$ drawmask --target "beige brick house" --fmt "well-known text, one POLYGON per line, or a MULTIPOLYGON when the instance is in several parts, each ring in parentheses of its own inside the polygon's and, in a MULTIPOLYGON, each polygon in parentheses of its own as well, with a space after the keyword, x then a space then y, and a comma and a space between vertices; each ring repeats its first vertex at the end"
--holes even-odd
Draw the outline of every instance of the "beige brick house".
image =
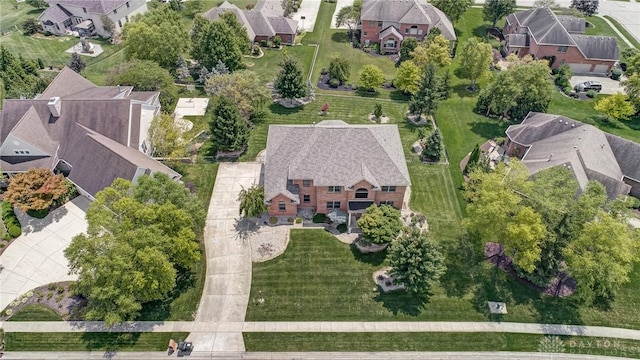
POLYGON ((422 0, 364 0, 361 13, 361 44, 368 45, 379 43, 381 52, 390 53, 398 53, 402 42, 406 37, 413 37, 421 41, 426 37, 433 28, 438 28, 448 40, 455 41, 456 37, 453 25, 446 15, 442 11, 422 0))
POLYGON ((266 202, 270 216, 296 216, 299 209, 309 209, 318 213, 327 213, 335 209, 340 209, 350 214, 362 213, 371 204, 387 204, 399 209, 403 204, 406 187, 411 184, 397 125, 351 125, 339 120, 328 120, 314 125, 270 125, 267 142, 264 185, 266 202))
POLYGON ((528 54, 537 59, 546 58, 554 59, 551 67, 556 68, 563 64, 568 64, 574 73, 583 74, 608 74, 613 66, 619 58, 619 51, 616 37, 584 35, 586 19, 569 16, 557 16, 548 8, 542 7, 514 13, 507 16, 503 32, 505 39, 504 53, 512 53, 521 57, 528 54))

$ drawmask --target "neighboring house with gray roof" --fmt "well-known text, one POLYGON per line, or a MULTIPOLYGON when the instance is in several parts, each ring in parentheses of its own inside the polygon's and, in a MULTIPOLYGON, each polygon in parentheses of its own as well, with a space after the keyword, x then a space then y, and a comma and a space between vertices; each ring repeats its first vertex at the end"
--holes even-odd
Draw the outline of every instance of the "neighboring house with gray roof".
POLYGON ((564 166, 572 171, 580 186, 584 191, 589 181, 599 181, 604 185, 610 198, 628 194, 640 198, 640 167, 637 162, 640 157, 640 144, 604 132, 594 127, 563 116, 550 114, 531 112, 519 125, 511 125, 506 131, 507 139, 504 145, 507 155, 519 157, 532 174, 556 166, 564 166))
POLYGON ((506 22, 502 32, 505 37, 504 53, 508 54, 512 53, 519 56, 531 55, 537 59, 543 58, 552 59, 551 67, 556 68, 563 64, 567 63, 575 74, 609 74, 613 65, 619 60, 619 50, 616 37, 584 35, 586 19, 569 16, 557 16, 548 7, 540 7, 510 14, 506 18, 506 22))
POLYGON ((380 44, 380 52, 395 53, 399 52, 402 41, 408 37, 413 37, 421 41, 426 37, 433 28, 438 28, 443 36, 452 42, 456 40, 455 30, 449 18, 441 11, 424 0, 363 0, 361 15, 361 43, 365 45, 376 43, 380 44))
POLYGON ((98 35, 107 38, 112 35, 104 29, 103 17, 105 16, 113 22, 114 26, 113 33, 119 33, 125 23, 129 22, 134 15, 145 13, 148 9, 145 0, 47 0, 49 7, 37 18, 42 26, 44 31, 57 35, 70 35, 73 31, 77 31, 82 35, 98 35))
POLYGON ((220 6, 212 8, 202 15, 209 20, 217 20, 223 12, 232 12, 240 23, 246 30, 252 44, 264 41, 272 41, 277 36, 279 36, 283 44, 293 45, 294 43, 298 25, 297 21, 284 16, 284 10, 280 1, 260 0, 252 10, 243 10, 225 0, 220 6))
POLYGON ((264 174, 265 201, 270 215, 295 217, 300 209, 307 209, 319 213, 328 213, 336 208, 352 214, 359 214, 372 204, 386 204, 398 208, 402 208, 406 188, 411 184, 397 125, 351 125, 339 120, 327 120, 314 125, 270 125, 268 133, 264 174))
POLYGON ((152 146, 146 138, 153 117, 160 113, 159 92, 135 92, 131 86, 96 86, 66 66, 37 99, 5 99, 0 114, 0 165, 4 173, 13 174, 26 171, 32 168, 46 168, 63 174, 78 187, 83 195, 92 197, 118 177, 134 181, 141 175, 162 172, 175 179, 180 179, 179 174, 151 158, 152 146))

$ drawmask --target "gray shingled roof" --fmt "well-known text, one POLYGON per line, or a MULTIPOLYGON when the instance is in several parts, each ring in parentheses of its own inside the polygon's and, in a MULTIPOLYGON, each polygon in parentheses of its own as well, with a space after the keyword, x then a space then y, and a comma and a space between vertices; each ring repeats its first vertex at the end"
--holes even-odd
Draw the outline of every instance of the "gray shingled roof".
POLYGON ((88 13, 94 13, 104 15, 109 13, 126 3, 129 0, 47 0, 51 7, 54 4, 67 5, 86 8, 88 13))
POLYGON ((507 16, 507 22, 511 24, 516 23, 520 26, 528 28, 528 32, 533 39, 537 44, 541 44, 565 46, 574 46, 578 48, 587 59, 616 60, 619 58, 619 50, 617 46, 617 39, 613 37, 591 36, 575 34, 575 32, 579 32, 583 25, 584 20, 573 18, 569 16, 557 17, 548 7, 540 7, 514 13, 507 16))
POLYGON ((220 14, 226 11, 231 11, 235 15, 237 19, 243 26, 246 30, 251 41, 253 41, 256 35, 249 22, 246 17, 245 13, 235 5, 232 4, 225 0, 220 6, 212 8, 203 14, 204 17, 210 20, 216 20, 219 18, 220 14))
POLYGON ((244 11, 244 15, 248 23, 252 29, 256 36, 275 36, 276 32, 272 26, 269 20, 265 15, 260 12, 256 11, 244 11))
POLYGON ((397 125, 349 125, 342 121, 324 121, 314 126, 278 125, 270 125, 267 142, 265 169, 265 199, 269 200, 281 194, 299 202, 298 196, 287 190, 287 179, 312 179, 315 186, 327 186, 332 185, 351 186, 360 181, 365 180, 377 186, 389 185, 404 186, 411 185, 403 149, 398 132, 397 125))
POLYGON ((596 180, 602 182, 611 198, 629 193, 630 187, 622 181, 624 175, 629 177, 640 176, 640 171, 637 160, 640 155, 640 145, 606 133, 592 126, 558 115, 538 113, 530 113, 521 124, 510 126, 507 130, 507 136, 518 143, 530 146, 523 156, 522 161, 533 174, 548 168, 562 165, 572 170, 582 189, 586 187, 589 181, 596 180))
POLYGON ((584 18, 574 17, 575 16, 570 16, 556 15, 558 20, 565 28, 569 33, 574 34, 584 34, 586 26, 586 22, 584 18))
POLYGON ((254 8, 254 10, 258 11, 264 14, 268 17, 284 17, 284 9, 281 0, 259 0, 254 8))
POLYGON ((388 27, 379 34, 379 39, 381 40, 390 35, 393 35, 400 40, 403 40, 403 36, 395 27, 391 26, 388 27))
POLYGON ((572 35, 573 39, 586 58, 592 59, 615 60, 619 60, 619 49, 617 45, 617 38, 613 37, 597 36, 572 35))
POLYGON ((432 26, 439 29, 442 35, 449 40, 452 41, 457 39, 454 28, 453 24, 450 20, 446 14, 436 7, 429 4, 425 4, 427 5, 423 5, 428 15, 432 21, 432 26))
POLYGON ((43 12, 38 18, 46 17, 51 19, 55 23, 61 23, 70 18, 73 15, 69 11, 65 9, 60 5, 56 4, 57 5, 52 5, 43 11, 43 12))
POLYGON ((22 141, 41 150, 50 156, 38 157, 3 156, 0 161, 3 170, 13 172, 25 171, 33 167, 53 168, 57 159, 63 159, 73 166, 68 178, 92 195, 111 183, 117 176, 132 180, 145 168, 151 172, 160 171, 174 177, 180 175, 137 150, 140 121, 140 100, 152 104, 156 101, 159 94, 155 92, 132 92, 130 87, 99 87, 89 82, 69 69, 65 67, 42 94, 48 96, 33 100, 6 99, 3 104, 3 109, 0 113, 0 141, 4 142, 9 136, 22 141), (61 95, 60 108, 60 117, 53 118, 47 104, 50 96, 61 95))
POLYGON ((297 28, 298 24, 295 20, 284 17, 268 17, 269 21, 272 27, 276 33, 287 34, 294 34, 297 32, 297 28))
MULTIPOLYGON (((295 34, 297 30, 298 22, 282 16, 284 10, 272 11, 272 7, 276 3, 271 1, 263 2, 259 2, 253 10, 243 10, 225 0, 219 7, 214 7, 203 14, 205 18, 212 20, 216 20, 222 12, 229 11, 233 12, 236 17, 246 30, 251 41, 255 41, 255 36, 265 36, 272 37, 279 33, 284 33, 295 34)), ((278 5, 281 9, 281 3, 277 2, 278 5)))
POLYGON ((426 1, 414 0, 364 0, 362 5, 361 18, 362 21, 383 21, 399 23, 401 19, 406 17, 410 18, 412 24, 431 24, 431 20, 423 9, 418 5, 426 4, 426 1))
POLYGON ((506 37, 508 41, 509 46, 512 47, 527 47, 530 45, 529 42, 529 38, 528 34, 508 34, 506 37))

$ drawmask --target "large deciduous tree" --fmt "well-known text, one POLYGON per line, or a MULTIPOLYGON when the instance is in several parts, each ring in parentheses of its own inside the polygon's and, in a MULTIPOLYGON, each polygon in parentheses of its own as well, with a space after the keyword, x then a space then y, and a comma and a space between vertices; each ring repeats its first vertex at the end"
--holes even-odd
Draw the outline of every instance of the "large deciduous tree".
POLYGON ((396 65, 399 66, 404 62, 413 59, 413 53, 417 47, 418 47, 419 43, 417 39, 413 37, 409 37, 402 41, 399 54, 399 59, 396 65))
POLYGON ((391 268, 389 272, 395 283, 404 285, 407 292, 421 297, 426 298, 431 295, 431 291, 446 270, 444 262, 444 257, 440 251, 439 246, 432 240, 428 237, 426 233, 416 229, 405 228, 402 235, 395 241, 391 244, 389 252, 389 264, 391 268))
POLYGON ((360 22, 360 19, 362 7, 362 0, 355 0, 352 5, 345 6, 341 8, 336 16, 336 26, 338 27, 347 26, 349 30, 348 29, 348 33, 349 39, 353 37, 355 29, 360 22))
POLYGON ((587 16, 591 16, 598 12, 599 0, 572 0, 570 7, 575 9, 587 16))
POLYGON ((442 35, 437 35, 431 42, 424 42, 418 46, 416 48, 411 55, 416 65, 424 69, 429 64, 433 64, 442 67, 449 66, 451 63, 450 42, 442 35))
POLYGON ((618 93, 599 100, 594 104, 594 110, 603 113, 607 118, 617 120, 626 120, 637 111, 629 99, 628 95, 618 92, 618 93))
POLYGON ((549 77, 549 68, 545 60, 521 65, 511 66, 508 70, 500 72, 490 85, 481 91, 476 104, 476 111, 483 114, 509 118, 515 121, 521 120, 530 112, 546 112, 555 89, 553 84, 549 77))
POLYGON ((475 37, 471 37, 463 43, 459 52, 458 53, 458 57, 460 60, 460 66, 458 70, 458 76, 462 78, 470 80, 470 89, 475 90, 478 81, 491 75, 490 67, 493 57, 491 45, 479 42, 475 37))
POLYGON ((88 299, 85 315, 86 320, 103 320, 109 325, 135 319, 144 303, 164 299, 175 286, 178 273, 185 272, 200 257, 199 248, 194 231, 197 216, 203 217, 204 211, 193 214, 187 212, 192 207, 179 201, 193 198, 186 188, 178 184, 167 185, 173 181, 163 174, 157 173, 152 177, 143 177, 144 190, 124 179, 116 179, 111 186, 97 193, 87 212, 88 229, 86 233, 75 236, 69 246, 64 252, 69 261, 71 273, 78 275, 77 292, 88 299))
POLYGON ((267 210, 265 203, 264 187, 255 185, 247 189, 243 188, 240 192, 238 198, 239 203, 240 201, 240 215, 243 215, 245 217, 256 217, 264 214, 267 210))
POLYGON ((420 69, 414 62, 410 60, 402 63, 399 67, 397 71, 396 78, 394 81, 394 86, 406 94, 415 94, 418 90, 420 85, 421 79, 421 73, 420 69))
POLYGON ((636 113, 640 111, 640 73, 633 73, 627 77, 627 79, 620 83, 624 86, 625 91, 629 98, 629 101, 634 105, 636 113))
POLYGON ((246 121, 241 117, 237 108, 232 100, 224 95, 220 95, 213 106, 210 128, 212 135, 212 139, 215 149, 225 151, 236 151, 241 149, 247 145, 249 132, 246 121))
POLYGON ((384 74, 380 68, 374 65, 368 64, 363 66, 360 72, 359 77, 358 87, 366 91, 376 91, 376 88, 382 86, 385 80, 384 74))
POLYGON ((132 22, 128 22, 124 27, 122 31, 122 36, 124 40, 125 49, 125 53, 129 59, 134 59, 155 61, 162 67, 166 69, 171 69, 177 61, 180 55, 188 49, 188 35, 184 25, 180 18, 180 15, 167 7, 162 7, 134 17, 132 22))
POLYGON ((402 228, 402 223, 400 219, 400 211, 388 205, 384 205, 378 206, 374 204, 367 208, 365 212, 358 221, 358 225, 362 231, 363 236, 374 244, 383 244, 388 243, 395 239, 399 234, 402 228))
POLYGON ((249 119, 257 115, 268 102, 271 98, 269 91, 260 81, 256 73, 246 70, 242 70, 229 74, 222 74, 210 76, 205 83, 205 89, 208 95, 218 96, 223 95, 231 99, 235 104, 239 112, 245 119, 249 119))
POLYGON ((307 96, 309 90, 302 75, 302 71, 296 59, 289 55, 285 54, 281 63, 281 69, 277 77, 274 82, 274 87, 278 92, 282 98, 291 100, 297 98, 301 98, 307 96))
POLYGON ((435 112, 438 106, 440 96, 438 90, 438 80, 436 76, 436 70, 434 64, 428 64, 424 70, 421 78, 419 87, 416 93, 413 95, 409 104, 409 112, 419 118, 423 115, 433 115, 435 112))
POLYGON ((4 200, 19 208, 24 211, 35 210, 35 211, 48 209, 52 205, 54 201, 64 196, 68 191, 66 181, 62 174, 55 175, 51 170, 42 168, 34 168, 23 173, 19 173, 10 179, 8 188, 4 195, 4 200))
POLYGON ((172 105, 177 101, 178 95, 178 89, 169 71, 161 67, 156 62, 146 60, 136 61, 128 62, 113 69, 106 83, 113 85, 124 85, 133 86, 136 91, 160 91, 160 103, 165 108, 172 108, 172 105))
POLYGON ((340 84, 344 83, 349 79, 350 75, 351 68, 350 63, 346 58, 335 55, 331 57, 331 59, 328 70, 329 71, 330 79, 334 79, 339 80, 340 84))
POLYGON ((179 157, 184 156, 186 143, 181 136, 182 132, 176 123, 174 117, 166 113, 161 113, 153 118, 149 129, 148 136, 149 141, 153 149, 153 155, 159 157, 179 157))
POLYGON ((201 65, 209 69, 213 69, 220 61, 226 65, 231 72, 243 68, 243 53, 249 49, 244 49, 246 32, 244 28, 239 29, 229 24, 234 21, 227 17, 211 21, 201 16, 196 16, 193 27, 191 31, 192 55, 201 65), (238 31, 244 32, 245 36, 235 33, 238 31))
POLYGON ((467 10, 474 2, 474 0, 431 0, 430 3, 431 4, 442 11, 455 23, 467 10))
POLYGON ((495 27, 498 20, 514 11, 516 7, 516 0, 486 0, 483 9, 483 16, 484 20, 492 23, 492 27, 495 27))

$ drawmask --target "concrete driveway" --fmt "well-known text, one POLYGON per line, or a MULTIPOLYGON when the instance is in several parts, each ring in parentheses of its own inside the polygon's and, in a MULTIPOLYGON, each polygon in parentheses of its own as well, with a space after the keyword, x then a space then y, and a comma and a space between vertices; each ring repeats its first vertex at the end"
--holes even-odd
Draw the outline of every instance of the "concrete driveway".
POLYGON ((291 19, 298 21, 298 25, 299 29, 303 29, 307 32, 313 32, 319 9, 321 4, 321 0, 304 0, 296 13, 292 14, 291 19), (304 19, 301 18, 304 17, 304 19))
POLYGON ((330 27, 332 29, 348 29, 348 27, 346 26, 337 27, 336 25, 336 21, 337 15, 342 8, 344 7, 353 5, 354 1, 355 0, 337 0, 336 7, 334 12, 332 16, 332 21, 330 27))
POLYGON ((599 81, 603 86, 600 92, 602 94, 615 94, 619 92, 625 93, 624 88, 620 85, 620 81, 617 81, 607 77, 601 76, 587 75, 589 76, 573 76, 570 80, 571 87, 573 88, 576 84, 591 80, 592 81, 599 81))
POLYGON ((86 231, 87 225, 85 218, 85 212, 89 205, 89 200, 82 196, 78 196, 74 200, 55 210, 42 220, 29 217, 18 211, 18 217, 22 225, 23 234, 13 242, 9 246, 0 256, 0 264, 4 267, 0 271, 0 309, 4 309, 9 303, 26 292, 40 286, 55 282, 77 280, 77 275, 68 275, 68 262, 63 253, 64 249, 68 246, 73 236, 86 231))

